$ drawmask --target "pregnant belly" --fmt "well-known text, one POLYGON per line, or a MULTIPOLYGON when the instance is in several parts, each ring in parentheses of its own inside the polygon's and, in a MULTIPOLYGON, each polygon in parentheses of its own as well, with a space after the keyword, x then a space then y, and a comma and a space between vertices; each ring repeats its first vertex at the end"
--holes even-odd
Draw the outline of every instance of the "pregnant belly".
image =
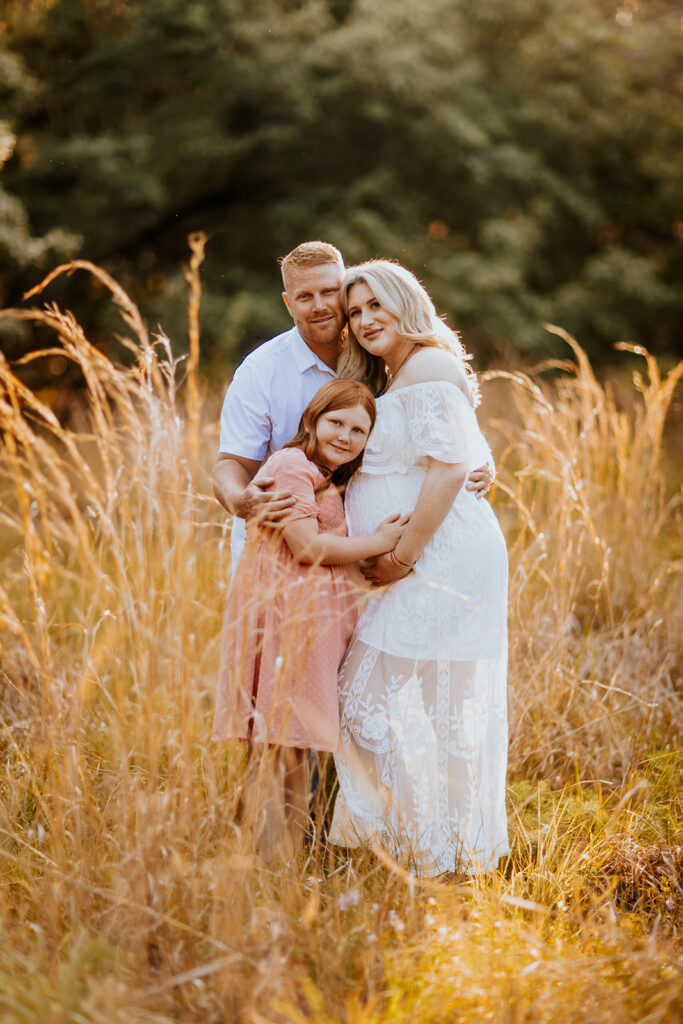
MULTIPOLYGON (((496 518, 488 502, 477 497, 463 487, 439 528, 426 545, 416 564, 416 569, 432 579, 452 578, 454 559, 458 563, 460 572, 465 570, 467 553, 474 569, 487 564, 491 558, 507 573, 507 554, 503 536, 496 518)), ((390 515, 413 513, 426 475, 425 469, 416 468, 404 473, 378 474, 356 473, 349 484, 345 502, 349 533, 352 537, 373 533, 379 524, 390 515)))
POLYGON ((404 474, 395 473, 384 475, 356 472, 347 489, 345 503, 349 532, 350 536, 359 536, 373 533, 379 524, 390 515, 410 513, 414 509, 426 472, 422 469, 414 469, 404 474))
MULTIPOLYGON (((497 658, 504 649, 506 634, 507 562, 504 539, 490 506, 463 489, 445 518, 418 558, 413 573, 371 598, 358 623, 357 638, 368 645, 396 656, 415 659, 471 660, 497 658)), ((356 473, 347 491, 346 506, 350 534, 360 535, 372 532, 381 520, 394 513, 413 512, 426 472, 417 470, 403 474, 393 473, 386 476, 356 473)))

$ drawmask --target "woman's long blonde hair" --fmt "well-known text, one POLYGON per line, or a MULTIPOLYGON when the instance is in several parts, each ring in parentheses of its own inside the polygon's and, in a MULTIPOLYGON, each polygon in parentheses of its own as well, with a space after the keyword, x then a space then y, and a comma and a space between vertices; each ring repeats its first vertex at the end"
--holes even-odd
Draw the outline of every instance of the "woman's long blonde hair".
MULTIPOLYGON (((348 319, 349 291, 355 284, 366 283, 382 307, 398 319, 398 329, 404 340, 428 347, 438 347, 451 352, 461 363, 470 402, 475 407, 479 401, 479 392, 476 376, 466 362, 471 358, 466 352, 457 333, 451 330, 437 315, 434 305, 427 292, 411 272, 397 263, 385 260, 374 260, 346 269, 340 288, 340 302, 348 319)), ((377 396, 386 385, 386 372, 383 360, 365 351, 359 343, 351 329, 347 326, 347 336, 337 369, 338 376, 366 382, 377 396)))

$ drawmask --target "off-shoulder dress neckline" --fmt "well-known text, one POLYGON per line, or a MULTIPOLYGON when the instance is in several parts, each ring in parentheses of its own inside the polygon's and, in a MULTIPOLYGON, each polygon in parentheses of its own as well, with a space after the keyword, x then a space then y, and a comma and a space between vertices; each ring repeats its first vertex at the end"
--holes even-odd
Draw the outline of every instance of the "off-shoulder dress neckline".
POLYGON ((385 398, 391 395, 395 395, 413 388, 429 385, 449 385, 455 388, 464 399, 470 404, 467 397, 458 384, 452 381, 440 380, 425 381, 415 382, 411 384, 404 385, 398 388, 391 389, 378 396, 376 400, 385 398))

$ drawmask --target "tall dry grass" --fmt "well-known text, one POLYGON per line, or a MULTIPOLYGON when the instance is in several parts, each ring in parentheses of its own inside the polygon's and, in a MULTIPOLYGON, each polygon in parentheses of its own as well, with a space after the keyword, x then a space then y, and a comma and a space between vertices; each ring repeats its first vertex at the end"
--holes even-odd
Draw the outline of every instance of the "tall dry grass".
POLYGON ((571 347, 575 360, 544 364, 563 373, 549 385, 538 376, 499 372, 485 375, 508 385, 499 395, 507 417, 493 422, 507 443, 499 458, 500 513, 506 526, 512 574, 510 595, 512 736, 511 759, 514 774, 539 775, 558 783, 572 776, 618 782, 648 754, 681 745, 680 682, 682 623, 681 493, 668 488, 662 441, 666 417, 683 370, 683 362, 662 377, 655 359, 641 348, 617 345, 642 357, 647 374, 633 373, 634 405, 630 415, 618 408, 611 392, 597 380, 582 349, 559 328, 549 328, 571 347))
POLYGON ((647 378, 635 380, 634 410, 628 416, 594 375, 578 345, 558 377, 498 373, 484 383, 484 407, 502 437, 495 497, 511 556, 510 761, 509 811, 513 853, 499 874, 461 886, 421 884, 376 850, 346 860, 312 841, 300 861, 276 872, 256 858, 244 822, 242 757, 210 742, 211 707, 228 567, 228 523, 209 492, 208 473, 217 442, 215 416, 200 414, 211 402, 206 383, 198 380, 199 239, 195 239, 189 276, 192 349, 188 364, 175 359, 168 338, 151 338, 127 295, 98 267, 78 262, 53 273, 83 269, 105 285, 124 318, 127 365, 111 362, 93 347, 71 315, 54 307, 11 313, 53 329, 56 352, 79 366, 85 383, 84 400, 60 420, 0 358, 0 687, 2 742, 0 797, 0 1008, 7 1021, 345 1021, 676 1021, 683 1010, 679 932, 681 918, 680 673, 680 505, 663 468, 662 432, 681 367, 662 378, 655 362, 644 355, 647 378))

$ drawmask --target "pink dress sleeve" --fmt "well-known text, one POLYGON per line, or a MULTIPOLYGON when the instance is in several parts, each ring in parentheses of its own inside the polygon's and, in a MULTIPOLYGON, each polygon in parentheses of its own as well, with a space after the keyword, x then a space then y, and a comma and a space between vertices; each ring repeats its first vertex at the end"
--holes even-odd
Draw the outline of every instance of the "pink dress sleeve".
POLYGON ((319 518, 319 507, 315 499, 315 489, 323 480, 322 474, 315 465, 308 460, 301 448, 282 449, 273 454, 259 471, 257 478, 262 475, 271 477, 275 480, 274 489, 290 491, 296 502, 288 511, 287 519, 292 520, 309 517, 319 518))

